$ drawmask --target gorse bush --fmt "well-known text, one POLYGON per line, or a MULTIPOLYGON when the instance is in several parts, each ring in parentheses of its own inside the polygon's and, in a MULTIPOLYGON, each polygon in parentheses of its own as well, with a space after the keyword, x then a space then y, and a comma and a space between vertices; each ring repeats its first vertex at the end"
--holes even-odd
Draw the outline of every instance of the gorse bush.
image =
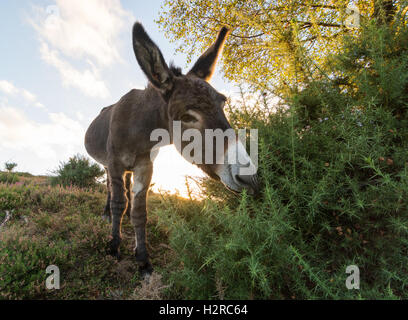
POLYGON ((259 129, 259 173, 263 186, 262 199, 253 199, 245 194, 240 197, 222 195, 228 193, 218 184, 205 182, 205 187, 211 199, 181 207, 169 202, 155 209, 161 223, 168 227, 171 246, 178 254, 173 266, 175 270, 169 277, 176 295, 181 298, 208 299, 216 298, 239 299, 259 298, 350 299, 408 298, 408 217, 408 119, 406 110, 408 102, 407 79, 408 70, 406 44, 408 40, 408 29, 404 23, 380 27, 373 22, 363 25, 360 37, 344 39, 342 53, 329 59, 333 69, 333 75, 324 75, 300 88, 294 87, 285 99, 289 107, 267 116, 235 110, 228 116, 240 129, 244 126, 259 129), (348 265, 357 265, 360 270, 361 281, 359 290, 349 290, 346 286, 348 265))
POLYGON ((240 200, 235 198, 215 203, 211 200, 196 208, 179 208, 166 204, 156 212, 165 226, 170 226, 170 244, 179 255, 181 271, 178 267, 171 277, 181 297, 204 299, 220 297, 235 299, 258 298, 381 298, 406 297, 408 258, 406 254, 407 221, 408 165, 403 161, 408 158, 406 144, 397 148, 391 144, 395 135, 407 141, 408 129, 392 134, 389 128, 395 128, 395 120, 390 113, 379 109, 367 109, 362 117, 344 108, 345 117, 339 116, 315 124, 307 131, 296 132, 298 121, 295 114, 273 115, 264 126, 258 125, 260 136, 260 175, 264 184, 262 200, 255 200, 245 195, 240 200), (348 290, 345 285, 347 265, 358 265, 361 273, 361 290, 348 290), (378 125, 370 125, 371 120, 378 125))
POLYGON ((52 177, 52 181, 53 185, 72 186, 76 186, 84 188, 87 187, 92 187, 96 186, 96 179, 102 177, 105 172, 95 163, 91 163, 89 159, 85 157, 79 155, 75 155, 67 161, 69 162, 61 163, 59 167, 55 172, 56 176, 52 177))

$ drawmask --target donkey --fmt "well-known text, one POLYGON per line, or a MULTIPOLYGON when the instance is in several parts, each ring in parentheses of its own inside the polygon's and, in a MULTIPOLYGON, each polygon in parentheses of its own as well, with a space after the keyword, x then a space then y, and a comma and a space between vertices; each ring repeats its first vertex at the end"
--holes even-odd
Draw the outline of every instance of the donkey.
MULTIPOLYGON (((140 23, 136 22, 133 27, 133 48, 138 63, 150 82, 144 91, 133 89, 122 97, 117 103, 103 109, 87 130, 85 137, 85 146, 89 155, 104 166, 107 172, 108 188, 108 203, 104 213, 112 215, 112 238, 108 244, 109 253, 119 258, 119 247, 121 239, 121 223, 123 214, 128 211, 135 231, 135 259, 143 277, 152 273, 152 268, 146 247, 146 199, 152 176, 152 149, 157 143, 149 138, 153 129, 162 128, 170 131, 170 143, 173 143, 172 125, 174 121, 180 121, 181 132, 193 128, 203 133, 207 129, 232 130, 223 110, 226 97, 215 90, 208 82, 212 76, 218 56, 222 51, 229 30, 224 26, 220 31, 216 40, 197 61, 186 75, 182 74, 181 69, 167 65, 160 50, 149 37, 140 23), (133 173, 133 188, 130 178, 133 173)), ((254 194, 258 189, 256 169, 240 140, 236 139, 224 146, 224 153, 230 148, 237 148, 240 155, 246 161, 245 166, 254 166, 254 174, 246 175, 239 175, 240 164, 217 163, 197 165, 212 178, 219 180, 230 189, 239 192, 245 189, 254 194)), ((203 155, 213 150, 203 150, 203 155)))

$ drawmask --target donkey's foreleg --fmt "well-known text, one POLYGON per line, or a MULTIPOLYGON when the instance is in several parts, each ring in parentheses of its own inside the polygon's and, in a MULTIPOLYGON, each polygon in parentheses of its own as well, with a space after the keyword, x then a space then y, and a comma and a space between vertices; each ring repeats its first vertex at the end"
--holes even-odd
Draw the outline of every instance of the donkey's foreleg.
POLYGON ((111 198, 111 194, 109 190, 108 189, 107 199, 106 203, 102 217, 102 219, 111 222, 112 220, 110 206, 111 198))
POLYGON ((134 171, 133 180, 133 197, 131 213, 131 220, 135 230, 135 241, 136 239, 135 255, 136 261, 139 265, 142 276, 150 275, 153 269, 149 260, 146 244, 146 229, 147 213, 146 209, 147 193, 149 188, 152 175, 152 164, 149 158, 142 161, 140 161, 134 171))
POLYGON ((109 244, 109 248, 108 249, 110 254, 118 258, 119 258, 119 247, 121 240, 121 227, 122 217, 127 207, 127 200, 125 192, 124 177, 124 171, 120 170, 114 170, 109 168, 110 179, 111 185, 111 198, 110 205, 112 217, 112 238, 109 244))

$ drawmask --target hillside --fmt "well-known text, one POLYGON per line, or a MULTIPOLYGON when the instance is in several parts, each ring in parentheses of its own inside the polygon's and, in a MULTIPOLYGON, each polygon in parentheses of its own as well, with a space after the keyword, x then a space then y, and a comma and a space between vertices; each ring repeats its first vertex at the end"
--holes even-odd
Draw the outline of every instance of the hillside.
MULTIPOLYGON (((133 230, 127 217, 124 218, 124 240, 121 247, 122 259, 117 261, 105 253, 105 247, 109 237, 110 224, 101 220, 101 214, 104 207, 106 198, 104 186, 93 190, 86 190, 73 187, 64 188, 51 186, 47 177, 24 177, 17 174, 19 181, 11 185, 0 184, 0 222, 4 221, 7 211, 12 216, 0 230, 0 297, 4 299, 115 299, 162 298, 164 289, 160 274, 173 254, 168 246, 165 229, 157 227, 157 216, 150 213, 148 222, 150 246, 157 272, 148 286, 141 285, 136 266, 132 261, 132 252, 134 244, 133 230), (53 264, 58 265, 61 273, 61 289, 52 291, 45 289, 46 267, 53 264)), ((151 208, 162 201, 159 195, 151 194, 149 204, 151 208)), ((174 198, 175 201, 182 202, 183 200, 174 198)))

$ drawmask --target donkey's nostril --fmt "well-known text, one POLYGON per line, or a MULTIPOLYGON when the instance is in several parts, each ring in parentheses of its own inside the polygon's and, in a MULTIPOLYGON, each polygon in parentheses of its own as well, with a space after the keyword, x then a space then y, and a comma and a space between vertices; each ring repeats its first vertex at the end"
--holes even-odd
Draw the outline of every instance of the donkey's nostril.
POLYGON ((246 183, 240 176, 236 175, 235 178, 236 181, 242 184, 246 184, 246 183))
POLYGON ((249 188, 254 194, 258 192, 259 186, 258 182, 257 175, 235 175, 235 177, 234 177, 236 182, 244 187, 249 188))
POLYGON ((237 182, 242 185, 251 187, 252 188, 253 188, 252 177, 253 176, 236 175, 235 178, 236 182, 237 182))

